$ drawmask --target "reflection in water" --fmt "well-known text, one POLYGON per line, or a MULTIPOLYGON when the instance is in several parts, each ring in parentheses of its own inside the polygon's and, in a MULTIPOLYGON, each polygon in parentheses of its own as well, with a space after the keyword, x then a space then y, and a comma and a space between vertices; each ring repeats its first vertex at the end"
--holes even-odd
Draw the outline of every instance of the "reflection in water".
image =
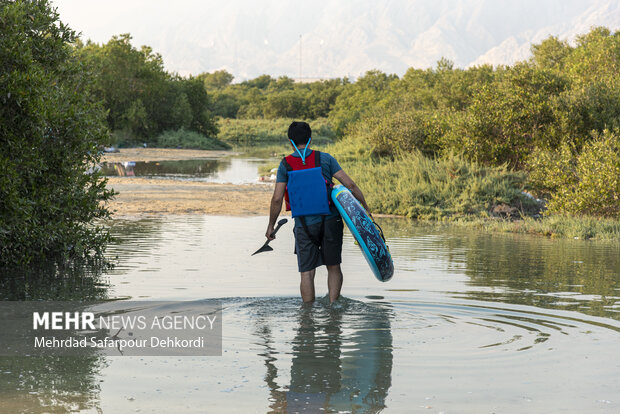
POLYGON ((83 410, 94 411, 99 405, 99 398, 101 370, 106 366, 106 359, 94 354, 90 356, 77 357, 0 357, 0 413, 65 413, 78 412, 83 410))
MULTIPOLYGON (((495 302, 527 305, 552 309, 573 310, 594 316, 609 317, 620 320, 620 243, 576 240, 558 240, 535 236, 508 234, 494 234, 455 228, 419 225, 412 221, 396 219, 382 219, 381 223, 401 274, 424 271, 436 272, 436 277, 443 278, 449 275, 467 276, 464 284, 437 283, 432 288, 448 293, 453 297, 495 302)), ((389 285, 388 289, 397 288, 389 285)))
POLYGON ((471 279, 471 286, 487 288, 476 292, 470 292, 469 297, 477 299, 531 305, 536 307, 576 310, 595 316, 607 316, 620 320, 620 314, 614 305, 620 298, 620 244, 600 244, 571 240, 550 240, 535 238, 491 237, 474 233, 462 238, 465 255, 465 272, 471 279))
MULTIPOLYGON (((389 310, 379 305, 372 305, 342 297, 337 304, 330 306, 326 298, 310 305, 290 302, 283 317, 296 322, 295 335, 290 344, 290 351, 278 350, 282 345, 275 342, 271 335, 273 321, 265 311, 272 306, 266 307, 261 313, 261 300, 250 305, 258 309, 255 334, 260 338, 266 352, 259 354, 264 357, 267 370, 265 379, 270 391, 270 408, 273 413, 318 412, 378 412, 385 408, 385 401, 391 382, 392 358, 392 340, 389 318, 389 310), (292 353, 290 372, 290 384, 286 387, 280 386, 276 363, 278 353, 292 353)), ((284 309, 279 308, 280 318, 284 309)))
POLYGON ((103 173, 108 176, 143 176, 147 177, 152 176, 191 176, 202 177, 210 175, 218 171, 218 169, 230 165, 230 162, 216 159, 209 159, 207 160, 189 160, 167 161, 158 161, 146 162, 148 161, 103 163, 102 168, 103 173))
MULTIPOLYGON (((206 406, 216 412, 292 412, 296 411, 319 412, 521 412, 620 413, 618 344, 620 340, 620 244, 503 235, 420 225, 405 220, 379 219, 390 243, 397 273, 388 284, 377 284, 349 234, 345 236, 343 255, 346 296, 338 309, 320 300, 310 307, 300 305, 291 231, 280 232, 269 254, 252 256, 264 231, 265 217, 168 216, 157 218, 115 221, 115 244, 108 250, 111 258, 117 257, 117 266, 106 274, 88 271, 40 270, 40 276, 8 274, 0 280, 0 299, 73 299, 85 294, 96 299, 123 298, 182 301, 221 298, 224 305, 223 356, 198 358, 93 358, 63 364, 61 360, 0 358, 0 412, 66 412, 73 411, 134 412, 204 412, 206 406)), ((317 272, 318 296, 325 292, 325 273, 317 272)))
POLYGON ((136 163, 132 161, 122 162, 108 164, 104 164, 102 169, 104 174, 109 176, 114 175, 123 177, 126 176, 135 176, 134 169, 136 163), (116 174, 112 174, 112 170, 114 173, 116 174))
MULTIPOLYGON (((67 413, 95 409, 99 404, 99 381, 101 369, 106 365, 105 359, 93 351, 79 357, 0 357, 0 413, 41 412, 67 413)), ((107 280, 103 277, 106 266, 80 266, 60 267, 56 264, 40 265, 13 271, 5 269, 0 272, 0 300, 38 301, 42 300, 75 301, 75 311, 83 309, 80 300, 101 300, 107 298, 107 280)))
POLYGON ((43 300, 65 301, 78 300, 99 300, 108 298, 108 281, 105 274, 110 268, 108 263, 89 265, 78 264, 62 266, 56 263, 40 263, 31 266, 18 269, 0 269, 0 300, 4 301, 43 300))
POLYGON ((265 159, 243 158, 219 158, 215 159, 204 159, 165 161, 150 161, 103 163, 101 167, 104 175, 109 176, 130 176, 160 178, 172 178, 184 180, 239 184, 258 182, 258 167, 265 163, 265 159))

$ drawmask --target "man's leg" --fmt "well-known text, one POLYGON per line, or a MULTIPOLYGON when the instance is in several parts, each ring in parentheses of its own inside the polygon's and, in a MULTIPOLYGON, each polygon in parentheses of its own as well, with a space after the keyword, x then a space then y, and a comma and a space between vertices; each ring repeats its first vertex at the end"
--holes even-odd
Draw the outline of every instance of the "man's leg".
POLYGON ((340 264, 335 265, 327 265, 328 277, 328 288, 330 303, 331 303, 338 299, 340 295, 341 288, 343 283, 343 275, 341 269, 340 264))
POLYGON ((314 283, 315 271, 316 269, 310 270, 312 271, 301 272, 301 276, 300 289, 303 302, 310 302, 314 301, 315 297, 315 288, 314 283))

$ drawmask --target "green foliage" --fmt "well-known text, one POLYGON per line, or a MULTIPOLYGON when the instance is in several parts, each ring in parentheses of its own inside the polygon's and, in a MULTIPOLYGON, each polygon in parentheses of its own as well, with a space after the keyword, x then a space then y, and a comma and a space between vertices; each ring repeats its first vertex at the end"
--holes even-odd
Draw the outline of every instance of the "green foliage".
POLYGON ((362 77, 345 89, 337 98, 333 108, 329 114, 329 119, 333 126, 337 136, 342 136, 345 132, 348 125, 360 119, 361 116, 376 107, 380 107, 380 104, 388 94, 392 84, 396 83, 398 79, 396 75, 387 75, 377 70, 369 71, 362 77))
POLYGON ((157 147, 168 148, 203 149, 204 150, 226 150, 231 149, 231 146, 217 139, 206 137, 194 131, 182 129, 174 131, 165 131, 157 137, 156 141, 157 147))
POLYGON ((224 118, 236 118, 238 114, 241 104, 234 94, 225 92, 216 91, 211 93, 212 103, 212 108, 211 110, 214 115, 224 118))
POLYGON ((471 216, 486 216, 492 207, 501 203, 525 207, 533 202, 520 194, 527 178, 524 173, 511 171, 505 167, 489 167, 469 161, 462 156, 450 155, 435 159, 427 157, 417 151, 402 154, 393 159, 374 159, 360 138, 356 147, 342 141, 326 149, 333 154, 347 172, 363 190, 370 207, 373 211, 422 219, 452 219, 471 216))
POLYGON ((591 32, 578 38, 576 47, 552 37, 532 47, 533 56, 530 61, 495 69, 489 66, 474 67, 466 70, 454 68, 452 62, 442 58, 434 69, 421 70, 410 68, 401 80, 376 71, 370 72, 356 82, 345 87, 328 116, 337 134, 345 140, 358 133, 371 135, 369 143, 377 155, 391 156, 400 151, 420 150, 428 154, 463 153, 473 160, 491 165, 507 164, 522 169, 533 150, 553 150, 568 141, 578 149, 591 138, 590 131, 620 127, 620 97, 620 32, 613 33, 603 28, 594 28, 591 32))
POLYGON ((236 84, 232 84, 233 75, 225 71, 214 71, 216 72, 199 74, 196 78, 201 80, 212 99, 211 111, 215 115, 225 118, 259 119, 264 118, 269 119, 288 118, 315 119, 327 116, 347 81, 339 79, 326 80, 309 83, 295 83, 293 79, 285 76, 274 78, 268 75, 264 75, 236 84))
POLYGON ((175 99, 170 116, 170 121, 174 124, 178 126, 182 129, 188 128, 192 120, 191 106, 190 105, 186 94, 180 93, 175 99))
POLYGON ((561 70, 565 67, 566 58, 571 54, 572 49, 568 44, 568 42, 559 40, 556 36, 551 36, 538 44, 532 45, 531 49, 532 55, 531 61, 539 68, 561 70))
POLYGON ((458 224, 467 227, 474 227, 496 232, 506 232, 539 235, 555 238, 566 238, 586 240, 594 239, 601 240, 620 241, 620 221, 598 217, 586 216, 572 216, 552 215, 540 218, 524 217, 520 220, 516 221, 502 220, 479 220, 459 222, 458 224))
POLYGON ((94 220, 110 216, 103 203, 113 195, 105 187, 105 180, 97 173, 92 173, 99 160, 98 145, 108 140, 104 109, 96 101, 91 93, 92 77, 75 57, 70 44, 76 40, 76 34, 60 21, 47 0, 6 2, 0 3, 0 102, 0 221, 0 265, 20 264, 47 259, 53 260, 78 259, 102 253, 103 246, 109 237, 104 226, 92 224, 94 220))
MULTIPOLYGON (((362 187, 371 186, 373 204, 381 211, 424 217, 438 217, 467 214, 481 214, 490 201, 511 204, 524 202, 514 191, 525 186, 532 187, 549 200, 549 213, 617 217, 620 204, 618 199, 619 159, 617 139, 620 123, 620 32, 612 33, 606 28, 596 28, 578 38, 576 47, 552 37, 532 47, 532 59, 509 67, 476 67, 465 70, 455 69, 450 61, 440 59, 436 68, 427 70, 409 69, 402 79, 391 78, 380 72, 370 72, 354 84, 346 85, 329 116, 341 138, 336 147, 341 162, 360 174, 362 187), (451 191, 444 191, 446 178, 421 161, 419 151, 438 165, 453 160, 455 152, 469 160, 469 178, 481 191, 455 184, 451 191), (511 173, 505 167, 532 172, 528 182, 525 173, 511 173), (454 196, 462 193, 476 196, 469 200, 454 196), (495 178, 489 182, 479 180, 494 174, 495 178), (395 189, 385 183, 397 182, 400 187, 395 189), (410 177, 405 185, 400 177, 410 177)), ((579 231, 567 231, 562 234, 572 234, 579 231)))
MULTIPOLYGON (((107 44, 98 45, 89 41, 85 44, 77 41, 75 51, 80 59, 96 76, 95 91, 108 111, 108 126, 114 131, 121 131, 147 142, 162 131, 184 128, 206 135, 217 135, 216 123, 210 109, 211 101, 206 91, 204 78, 183 78, 168 73, 164 70, 162 57, 147 46, 142 46, 139 50, 131 45, 131 36, 127 34, 112 37, 107 44)), ((216 75, 220 82, 225 82, 220 75, 216 75)), ((217 79, 210 80, 217 83, 217 79)))
POLYGON ((474 67, 467 70, 454 69, 452 62, 442 58, 435 69, 422 70, 411 68, 406 72, 401 81, 393 85, 394 94, 390 99, 391 104, 399 104, 406 103, 413 109, 437 109, 453 111, 459 111, 467 108, 471 103, 472 97, 479 88, 490 83, 495 80, 495 73, 492 67, 487 65, 479 67, 474 67))
POLYGON ((304 105, 304 99, 293 90, 286 90, 286 91, 271 95, 267 97, 263 106, 263 113, 266 119, 274 119, 283 117, 286 118, 294 118, 302 113, 304 105))
POLYGON ((561 214, 602 216, 616 218, 620 218, 620 133, 606 131, 602 134, 595 133, 592 141, 587 142, 578 154, 569 144, 565 144, 556 151, 539 151, 534 154, 529 164, 531 171, 530 180, 538 190, 549 194, 548 212, 561 214))
POLYGON ((197 76, 196 78, 203 82, 205 88, 209 91, 211 91, 225 88, 226 86, 230 85, 234 78, 233 75, 224 70, 219 70, 212 73, 203 73, 197 76))
MULTIPOLYGON (((288 127, 294 119, 221 119, 219 122, 219 132, 218 139, 236 146, 249 147, 278 144, 288 147, 289 143, 287 136, 288 127)), ((313 144, 320 144, 333 141, 334 134, 326 118, 313 121, 308 121, 313 131, 313 144)))
POLYGON ((362 138, 373 155, 381 157, 387 156, 393 157, 399 154, 415 151, 419 151, 430 156, 438 151, 438 136, 442 135, 446 120, 433 111, 412 110, 404 109, 379 109, 351 126, 348 135, 362 138))
POLYGON ((555 132, 555 122, 554 103, 557 98, 567 87, 567 82, 556 74, 548 70, 539 70, 525 64, 519 64, 503 70, 496 75, 496 81, 480 87, 476 92, 470 105, 460 117, 455 117, 455 122, 443 139, 443 146, 448 151, 457 151, 467 154, 473 159, 496 165, 507 163, 514 167, 521 167, 529 154, 534 148, 555 148, 559 143, 560 138, 555 132))
POLYGON ((566 69, 569 75, 576 85, 582 85, 594 83, 599 83, 612 84, 617 86, 619 81, 618 76, 620 72, 620 30, 612 34, 609 29, 602 27, 595 27, 588 33, 577 37, 577 45, 566 58, 566 69))

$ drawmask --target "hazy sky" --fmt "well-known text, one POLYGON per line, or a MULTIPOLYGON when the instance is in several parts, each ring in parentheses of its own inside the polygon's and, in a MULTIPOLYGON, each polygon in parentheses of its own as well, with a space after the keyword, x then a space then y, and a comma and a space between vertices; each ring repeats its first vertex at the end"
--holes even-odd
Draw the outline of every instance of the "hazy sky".
POLYGON ((620 30, 620 0, 287 0, 111 0, 101 1, 79 0, 52 0, 64 22, 83 34, 83 38, 100 43, 108 41, 112 35, 131 33, 134 46, 148 45, 163 56, 166 69, 185 75, 220 69, 227 69, 240 80, 262 74, 300 76, 300 56, 303 60, 302 77, 326 77, 358 76, 371 68, 402 75, 408 67, 424 68, 434 65, 439 58, 446 57, 460 67, 483 63, 508 64, 527 58, 531 44, 552 35, 571 40, 577 34, 587 32, 593 25, 601 25, 620 30), (300 34, 303 38, 300 52, 300 34))

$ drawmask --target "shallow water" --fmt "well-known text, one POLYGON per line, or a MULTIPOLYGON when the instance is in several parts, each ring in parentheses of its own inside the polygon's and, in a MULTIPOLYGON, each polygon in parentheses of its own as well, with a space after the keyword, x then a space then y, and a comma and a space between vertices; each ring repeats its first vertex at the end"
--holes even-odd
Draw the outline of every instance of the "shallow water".
POLYGON ((222 158, 186 160, 160 161, 146 161, 105 163, 101 165, 103 173, 107 176, 139 177, 173 179, 187 181, 194 181, 218 183, 241 184, 255 183, 259 182, 258 167, 269 160, 254 158, 226 157, 222 158))
POLYGON ((346 234, 343 254, 344 296, 335 306, 326 302, 326 271, 316 273, 318 301, 304 306, 299 299, 291 222, 284 227, 271 245, 275 251, 249 256, 263 243, 266 217, 247 218, 198 216, 115 221, 114 232, 118 239, 108 252, 118 263, 114 269, 98 276, 92 286, 69 281, 56 291, 19 284, 3 285, 4 299, 43 297, 70 298, 82 289, 94 298, 130 298, 134 300, 198 300, 217 297, 223 304, 223 356, 205 357, 104 357, 97 355, 78 360, 63 358, 0 358, 0 412, 21 411, 42 412, 52 411, 113 412, 369 412, 520 413, 525 412, 618 413, 620 404, 620 245, 506 235, 419 226, 401 219, 381 219, 397 269, 393 280, 384 284, 375 280, 350 235, 346 234))

